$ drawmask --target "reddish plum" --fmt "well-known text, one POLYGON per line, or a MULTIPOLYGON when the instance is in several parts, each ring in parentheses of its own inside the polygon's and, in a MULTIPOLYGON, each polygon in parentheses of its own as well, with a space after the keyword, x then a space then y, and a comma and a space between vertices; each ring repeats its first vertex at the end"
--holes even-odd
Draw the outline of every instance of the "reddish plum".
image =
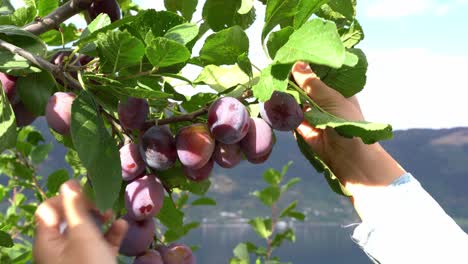
POLYGON ((256 160, 261 158, 268 154, 272 149, 274 141, 273 132, 271 128, 263 119, 257 118, 251 118, 249 130, 247 134, 240 144, 242 149, 248 160, 256 160))
POLYGON ((135 180, 126 186, 125 192, 125 206, 127 210, 128 216, 137 221, 138 221, 154 217, 158 213, 162 207, 164 199, 164 189, 160 181, 153 175, 146 175, 142 177, 135 180))
POLYGON ((192 169, 198 169, 204 166, 210 159, 213 153, 215 146, 215 141, 211 134, 206 125, 202 124, 195 124, 182 128, 178 133, 176 139, 176 144, 177 152, 180 162, 185 166, 192 169))
POLYGON ((64 135, 69 134, 70 130, 71 120, 71 110, 73 102, 76 98, 75 94, 70 92, 68 93, 61 92, 57 92, 49 98, 46 108, 46 119, 50 128, 54 130, 58 133, 64 135))
POLYGON ((123 127, 130 130, 137 129, 139 130, 143 128, 147 117, 149 113, 149 105, 147 100, 138 98, 129 97, 128 99, 120 102, 118 106, 118 114, 120 122, 123 127))
POLYGON ((171 132, 167 127, 163 126, 153 126, 145 132, 141 139, 139 149, 140 153, 147 165, 157 170, 164 170, 168 169, 173 166, 177 159, 177 153, 175 140, 171 132))
POLYGON ((224 168, 232 168, 239 164, 242 158, 242 154, 240 146, 238 143, 234 144, 226 144, 219 142, 216 145, 214 152, 213 157, 217 164, 224 168))
POLYGON ((142 158, 138 149, 138 144, 130 143, 125 145, 119 150, 121 163, 122 173, 123 180, 130 181, 139 176, 144 172, 145 168, 145 163, 142 158))
POLYGON ((303 120, 304 116, 303 112, 301 108, 292 95, 283 92, 275 91, 269 100, 264 103, 260 105, 260 112, 261 116, 273 129, 281 131, 291 131, 297 128, 303 120))

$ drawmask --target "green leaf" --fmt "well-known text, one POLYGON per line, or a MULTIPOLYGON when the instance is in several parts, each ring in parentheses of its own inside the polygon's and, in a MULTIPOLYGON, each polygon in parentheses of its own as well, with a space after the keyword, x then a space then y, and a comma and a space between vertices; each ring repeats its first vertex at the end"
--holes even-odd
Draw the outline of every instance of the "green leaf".
POLYGON ((262 32, 261 38, 263 43, 265 39, 268 34, 272 30, 278 25, 286 26, 291 24, 290 21, 297 13, 297 7, 299 0, 268 0, 267 3, 265 17, 265 23, 262 32))
POLYGON ((164 198, 164 202, 162 207, 160 211, 157 216, 157 217, 163 225, 170 229, 181 229, 183 225, 183 221, 184 213, 176 208, 175 207, 173 202, 170 197, 165 196, 167 197, 164 198))
POLYGON ((343 43, 346 48, 352 48, 365 38, 363 30, 361 26, 357 20, 354 20, 354 21, 349 28, 345 29, 344 28, 339 30, 340 36, 341 34, 341 39, 343 43))
POLYGON ((38 116, 41 116, 45 114, 45 109, 49 99, 56 90, 56 84, 55 80, 50 73, 46 71, 36 73, 32 73, 24 77, 19 77, 16 83, 16 87, 23 103, 30 112, 38 116))
POLYGON ((239 56, 244 53, 248 53, 249 49, 249 40, 246 34, 241 27, 235 26, 230 28, 222 30, 209 36, 206 40, 205 43, 200 52, 200 59, 206 64, 222 65, 223 64, 235 64, 239 56))
POLYGON ((316 64, 329 66, 335 68, 339 68, 342 66, 345 59, 345 49, 338 34, 336 26, 333 22, 323 21, 320 19, 314 19, 305 24, 291 35, 288 41, 283 47, 279 49, 275 57, 275 61, 284 64, 292 64, 299 60, 306 61, 316 64))
POLYGON ((99 29, 97 29, 88 36, 80 39, 80 40, 75 43, 73 43, 73 46, 78 46, 82 49, 79 51, 83 52, 83 50, 87 45, 96 46, 91 42, 95 41, 100 33, 105 33, 111 31, 124 25, 129 25, 129 24, 133 25, 134 21, 143 16, 147 12, 139 12, 138 15, 134 16, 126 16, 124 17, 120 20, 114 22, 109 25, 99 29))
POLYGON ((100 13, 91 23, 89 23, 87 27, 83 32, 80 37, 80 39, 82 39, 89 36, 92 33, 111 24, 111 21, 108 15, 104 13, 100 13))
POLYGON ((251 11, 254 5, 254 0, 242 0, 242 2, 241 6, 237 12, 240 14, 246 14, 251 11))
POLYGON ((336 176, 320 157, 314 152, 313 152, 311 148, 306 142, 301 135, 296 132, 295 134, 299 148, 304 157, 305 157, 316 170, 319 173, 323 173, 331 189, 336 193, 340 195, 347 196, 351 196, 351 193, 344 187, 336 176))
POLYGON ((111 72, 115 72, 121 68, 131 66, 140 63, 145 53, 145 48, 143 43, 137 38, 132 36, 129 32, 115 31, 110 31, 105 34, 103 33, 98 33, 97 48, 101 62, 100 64, 104 71, 111 72))
POLYGON ((73 41, 79 38, 80 34, 80 33, 74 24, 69 24, 67 25, 62 23, 60 26, 60 31, 54 30, 49 31, 44 33, 40 35, 40 38, 49 45, 54 46, 60 46, 64 43, 68 43, 73 41), (61 31, 63 34, 63 41, 62 38, 62 34, 59 32, 61 31))
POLYGON ((365 86, 367 78, 366 73, 367 73, 368 63, 365 54, 359 49, 351 49, 348 51, 352 54, 356 55, 357 60, 356 64, 352 67, 348 66, 344 66, 339 69, 333 69, 326 67, 317 67, 317 73, 320 78, 324 82, 329 86, 341 93, 344 97, 349 97, 353 96, 363 90, 365 86))
POLYGON ((266 239, 267 238, 272 234, 271 230, 271 226, 268 226, 266 223, 265 219, 259 218, 261 217, 257 217, 255 218, 250 220, 249 223, 252 227, 255 232, 261 237, 266 239))
POLYGON ((202 14, 203 19, 207 22, 212 30, 216 32, 235 25, 238 24, 236 20, 241 16, 238 11, 242 4, 241 0, 207 0, 205 3, 202 14))
POLYGON ((151 31, 155 37, 162 37, 172 28, 178 25, 182 24, 186 22, 184 18, 172 12, 166 11, 157 11, 150 9, 151 10, 140 11, 135 20, 129 25, 134 31, 132 34, 139 37, 142 40, 144 40, 148 32, 151 31))
POLYGON ((197 37, 199 33, 199 29, 197 25, 195 24, 189 23, 185 23, 176 26, 170 29, 164 36, 164 37, 175 41, 181 44, 186 45, 197 37))
POLYGON ((83 91, 74 101, 72 107, 72 111, 71 134, 75 148, 81 161, 86 168, 94 190, 97 207, 103 210, 111 208, 118 197, 122 182, 120 158, 118 149, 115 141, 107 131, 98 110, 98 106, 88 92, 83 91))
POLYGON ((193 206, 203 206, 201 205, 208 206, 216 206, 216 201, 214 199, 207 197, 202 197, 197 199, 190 204, 193 206))
POLYGON ((296 208, 298 200, 297 202, 297 200, 293 202, 286 208, 282 211, 279 217, 282 218, 283 218, 287 217, 294 218, 300 221, 304 221, 305 217, 306 216, 302 213, 294 210, 296 208))
POLYGON ((154 67, 165 67, 185 62, 190 58, 191 54, 190 52, 184 45, 177 42, 176 41, 161 37, 156 37, 158 38, 153 39, 149 45, 146 49, 146 55, 148 59, 154 67))
POLYGON ((0 83, 0 143, 0 153, 7 149, 12 148, 16 145, 16 136, 17 138, 16 129, 16 122, 14 113, 12 108, 5 93, 3 88, 0 83))
POLYGON ((319 10, 321 6, 329 1, 330 0, 300 0, 297 9, 299 10, 298 11, 294 18, 294 28, 297 29, 301 27, 310 18, 312 14, 319 10))
POLYGON ((8 233, 5 232, 0 230, 0 247, 4 247, 9 248, 13 247, 13 241, 11 237, 8 233))
POLYGON ((281 29, 270 34, 266 44, 268 51, 269 55, 273 58, 275 57, 277 52, 280 48, 286 44, 289 39, 290 35, 294 32, 294 28, 290 26, 281 29))
POLYGON ((235 257, 241 261, 242 262, 237 262, 235 263, 244 264, 249 264, 250 262, 250 257, 248 249, 246 244, 244 243, 240 243, 234 248, 233 253, 235 257))
POLYGON ((36 0, 37 4, 37 8, 38 14, 39 17, 43 17, 47 15, 57 8, 59 5, 59 1, 57 0, 36 0))
POLYGON ((326 19, 336 21, 340 19, 345 19, 353 21, 356 14, 356 0, 328 0, 327 4, 323 5, 317 15, 326 19))
POLYGON ((196 9, 198 2, 198 0, 164 0, 164 4, 167 10, 169 11, 176 12, 180 12, 184 18, 188 21, 191 21, 194 13, 196 9))
POLYGON ((30 154, 31 159, 33 163, 37 165, 38 164, 42 162, 47 158, 50 151, 51 151, 53 147, 54 146, 50 143, 46 144, 42 144, 34 148, 30 154))
POLYGON ((36 10, 33 6, 30 6, 26 7, 21 7, 15 10, 13 14, 10 17, 12 25, 13 24, 20 27, 24 26, 29 23, 33 21, 37 14, 36 10))
POLYGON ((65 161, 69 164, 73 171, 74 178, 76 178, 78 177, 86 174, 86 168, 84 168, 84 167, 78 156, 78 153, 74 150, 70 148, 68 148, 68 151, 66 155, 65 156, 65 161))
POLYGON ((325 112, 323 112, 315 107, 313 107, 310 111, 305 113, 305 118, 310 124, 319 129, 333 128, 342 136, 347 138, 360 137, 365 144, 373 144, 379 141, 389 139, 393 137, 392 129, 391 125, 387 124, 374 123, 363 121, 348 121, 325 112))
POLYGON ((282 180, 283 175, 276 170, 271 168, 269 169, 268 169, 264 172, 263 177, 264 181, 271 185, 277 186, 282 180))
POLYGON ((249 82, 249 77, 240 69, 238 65, 220 67, 215 65, 209 65, 204 67, 202 71, 198 77, 194 81, 195 84, 205 84, 210 86, 210 87, 218 92, 222 92, 232 87, 236 86, 240 84, 244 84, 249 82))
POLYGON ((275 90, 280 91, 286 91, 288 84, 288 80, 289 74, 291 70, 292 64, 271 64, 266 68, 262 70, 259 81, 257 84, 252 87, 254 97, 256 97, 259 101, 264 102, 270 99, 272 94, 275 90))
POLYGON ((267 206, 271 206, 276 202, 277 202, 280 197, 281 193, 279 187, 275 186, 270 186, 262 190, 254 192, 253 195, 257 197, 267 206))
POLYGON ((58 192, 61 185, 67 181, 69 180, 69 176, 67 170, 63 169, 61 169, 54 172, 47 177, 47 188, 50 194, 54 194, 58 192))
MULTIPOLYGON (((296 237, 293 229, 289 228, 287 230, 281 233, 276 234, 272 241, 271 246, 274 247, 280 247, 284 241, 285 239, 295 243, 296 237)), ((271 264, 276 263, 280 263, 278 262, 271 262, 271 264)))
POLYGON ((295 177, 297 178, 293 178, 289 180, 286 184, 281 187, 281 193, 283 193, 287 191, 293 186, 300 182, 301 180, 302 179, 295 177))
POLYGON ((147 99, 151 100, 164 99, 171 98, 172 96, 173 95, 167 93, 155 90, 142 87, 139 86, 135 87, 124 87, 114 86, 100 87, 96 86, 97 88, 107 92, 108 90, 112 91, 112 92, 120 95, 133 97, 147 99))
POLYGON ((182 190, 185 190, 197 195, 204 195, 208 190, 211 184, 210 180, 206 180, 201 182, 194 182, 187 179, 180 164, 178 162, 177 165, 167 170, 158 172, 159 179, 164 183, 164 185, 170 188, 178 188, 182 190))
POLYGON ((237 60, 237 64, 241 70, 245 73, 251 78, 253 77, 252 64, 249 58, 247 53, 242 53, 244 54, 239 55, 237 60))

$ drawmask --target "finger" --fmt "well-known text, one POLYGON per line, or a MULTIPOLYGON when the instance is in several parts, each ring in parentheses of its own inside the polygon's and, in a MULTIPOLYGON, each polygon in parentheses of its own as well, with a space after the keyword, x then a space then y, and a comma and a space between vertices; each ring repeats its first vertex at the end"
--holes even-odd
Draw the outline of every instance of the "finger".
POLYGON ((322 131, 317 129, 310 125, 307 121, 303 121, 296 130, 303 137, 307 144, 311 145, 312 147, 316 147, 317 142, 320 138, 322 131))
POLYGON ((362 116, 362 112, 359 101, 358 100, 357 96, 353 96, 347 99, 358 109, 362 116))
POLYGON ((118 251, 120 247, 121 243, 125 236, 128 229, 128 224, 125 220, 121 219, 119 219, 114 222, 109 229, 105 235, 105 238, 107 242, 108 242, 115 254, 118 254, 118 251))
POLYGON ((326 106, 331 103, 331 104, 335 105, 337 100, 342 100, 345 98, 335 90, 329 87, 319 79, 319 77, 313 72, 308 63, 304 62, 297 62, 292 69, 292 73, 295 80, 298 85, 317 103, 321 106, 326 106))
POLYGON ((37 226, 37 238, 42 238, 46 239, 51 236, 59 236, 60 234, 59 229, 60 225, 64 218, 63 213, 62 202, 62 198, 60 195, 49 199, 42 203, 36 210, 35 215, 37 226))

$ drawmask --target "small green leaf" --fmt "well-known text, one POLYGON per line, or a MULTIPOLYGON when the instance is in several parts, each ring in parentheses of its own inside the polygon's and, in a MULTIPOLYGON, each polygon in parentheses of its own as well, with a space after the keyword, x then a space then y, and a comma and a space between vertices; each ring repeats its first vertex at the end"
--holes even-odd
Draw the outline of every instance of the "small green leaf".
POLYGON ((200 52, 200 59, 206 64, 222 65, 223 64, 235 64, 239 56, 244 53, 248 53, 249 49, 249 40, 246 34, 241 27, 235 26, 230 28, 222 30, 209 36, 206 40, 205 43, 200 52))
POLYGON ((287 191, 293 186, 300 182, 301 180, 302 179, 295 177, 297 178, 293 178, 286 183, 286 184, 281 187, 281 192, 283 193, 287 191))
POLYGON ((135 32, 131 33, 138 37, 142 40, 145 38, 147 33, 151 30, 151 31, 155 37, 162 37, 172 28, 178 25, 182 24, 186 22, 184 18, 180 16, 175 13, 168 11, 157 11, 153 9, 147 9, 149 10, 140 11, 133 22, 125 24, 130 26, 135 32))
POLYGON ((47 15, 56 9, 59 5, 59 1, 57 0, 37 0, 37 7, 38 15, 39 17, 43 17, 47 15))
POLYGON ((248 246, 244 243, 240 243, 234 248, 233 252, 234 256, 240 260, 242 262, 238 262, 236 263, 249 264, 250 262, 250 256, 247 247, 248 246))
POLYGON ((186 45, 197 37, 199 33, 199 29, 197 25, 195 24, 189 23, 185 23, 176 26, 170 29, 164 36, 164 37, 175 41, 181 44, 186 45))
POLYGON ((315 13, 319 16, 329 20, 338 21, 341 19, 345 19, 351 21, 353 20, 356 15, 356 0, 329 0, 326 4, 322 5, 321 9, 315 13))
POLYGON ((276 170, 271 168, 265 171, 263 175, 263 178, 268 184, 273 185, 275 186, 279 184, 282 180, 283 175, 276 170))
POLYGON ((345 60, 346 51, 342 43, 336 27, 333 22, 323 21, 320 19, 314 19, 305 24, 291 35, 288 41, 283 47, 279 49, 274 60, 283 64, 294 63, 299 60, 306 61, 316 64, 329 66, 335 68, 340 68, 345 60))
POLYGON ((215 65, 207 65, 202 71, 198 77, 194 81, 195 84, 205 84, 210 86, 210 87, 218 92, 222 92, 228 89, 236 86, 240 84, 245 84, 249 82, 249 77, 242 71, 238 65, 220 67, 215 65))
POLYGON ((290 35, 294 32, 294 28, 290 26, 281 29, 270 34, 266 44, 268 51, 269 55, 273 58, 275 57, 277 52, 280 48, 286 44, 289 39, 290 35))
POLYGON ((54 194, 58 192, 61 185, 67 181, 68 179, 69 181, 69 176, 67 170, 63 169, 61 169, 54 172, 47 177, 47 188, 49 192, 49 193, 54 194))
POLYGON ((239 54, 237 61, 239 68, 251 78, 253 77, 252 64, 247 54, 248 53, 244 53, 240 55, 239 54))
POLYGON ((12 239, 10 235, 9 234, 5 232, 0 230, 0 247, 4 247, 9 248, 13 247, 14 244, 12 239))
POLYGON ((294 28, 297 29, 301 27, 312 15, 314 13, 318 10, 319 10, 321 6, 329 1, 330 0, 300 0, 297 8, 298 10, 297 14, 294 17, 294 28))
POLYGON ((266 239, 267 238, 272 234, 271 230, 271 226, 266 225, 265 221, 266 220, 259 217, 258 217, 249 221, 249 223, 252 227, 255 232, 261 237, 266 239))
MULTIPOLYGON (((271 246, 274 247, 279 247, 281 246, 285 239, 291 241, 291 242, 295 242, 296 238, 294 231, 290 228, 287 229, 287 230, 281 233, 276 234, 272 241, 271 246)), ((278 262, 273 262, 270 264, 276 263, 280 263, 278 262)))
POLYGON ((91 95, 84 91, 74 100, 72 107, 72 112, 71 133, 74 145, 81 161, 86 168, 94 190, 97 205, 99 209, 104 210, 112 207, 115 201, 117 200, 122 182, 120 158, 117 144, 105 128, 103 121, 99 113, 98 107, 91 95))
POLYGON ((191 21, 193 15, 196 10, 197 4, 198 4, 198 0, 164 0, 164 4, 167 10, 169 11, 176 12, 180 12, 184 18, 188 21, 191 21))
POLYGON ((16 145, 16 136, 17 138, 16 129, 16 122, 14 113, 3 88, 2 88, 0 83, 0 143, 0 153, 2 153, 5 149, 12 148, 16 145))
POLYGON ((357 20, 354 20, 354 21, 349 28, 345 29, 344 28, 339 30, 340 36, 341 34, 341 39, 343 43, 346 48, 352 48, 356 45, 362 40, 365 38, 363 30, 361 26, 357 20))
POLYGON ((297 14, 297 8, 299 0, 268 0, 266 9, 265 18, 265 23, 262 32, 261 38, 263 43, 265 39, 268 34, 272 30, 278 25, 287 26, 292 24, 292 18, 297 14))
POLYGON ((279 187, 275 186, 270 186, 262 190, 254 192, 253 195, 257 197, 267 206, 271 206, 276 202, 277 202, 281 194, 279 187))
POLYGON ((153 39, 146 49, 146 55, 148 59, 154 67, 165 67, 174 65, 180 63, 184 63, 190 58, 191 54, 189 50, 182 44, 173 40, 161 37, 156 37, 158 38, 153 39))
POLYGON ((289 74, 291 70, 292 64, 270 64, 267 68, 263 69, 261 73, 259 82, 255 85, 252 88, 254 96, 260 101, 263 102, 269 100, 271 96, 275 90, 280 91, 286 91, 288 83, 289 74))
POLYGON ((191 205, 196 206, 216 206, 216 201, 214 199, 207 197, 201 197, 192 202, 191 205))
POLYGON ((16 86, 22 101, 28 110, 32 113, 38 116, 41 116, 45 114, 45 109, 49 99, 56 90, 56 83, 54 79, 50 73, 46 71, 44 71, 37 73, 32 73, 24 77, 17 78, 16 86))
POLYGON ((104 13, 100 13, 91 23, 89 23, 87 27, 83 32, 80 37, 80 39, 86 38, 87 37, 92 33, 98 30, 111 24, 111 21, 108 15, 104 13))
POLYGON ((296 208, 298 200, 297 202, 297 200, 293 202, 290 205, 282 211, 279 217, 282 218, 289 217, 294 218, 300 221, 304 221, 305 217, 306 216, 302 213, 294 210, 296 208))
POLYGON ((184 213, 176 208, 175 207, 173 202, 170 197, 165 196, 167 197, 164 198, 164 202, 162 207, 160 211, 157 216, 157 217, 161 222, 163 225, 170 229, 181 229, 183 225, 183 221, 184 213))
POLYGON ((50 151, 51 151, 53 147, 54 146, 50 143, 46 144, 42 144, 36 147, 31 151, 30 156, 33 163, 37 165, 38 164, 42 162, 47 158, 50 151))

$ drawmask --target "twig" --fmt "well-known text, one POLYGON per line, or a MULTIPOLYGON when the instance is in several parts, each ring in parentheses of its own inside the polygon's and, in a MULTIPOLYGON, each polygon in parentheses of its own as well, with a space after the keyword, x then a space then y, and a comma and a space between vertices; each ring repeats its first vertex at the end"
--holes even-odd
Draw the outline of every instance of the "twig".
POLYGON ((56 78, 61 79, 65 79, 68 83, 71 88, 78 90, 82 89, 82 88, 79 82, 68 74, 65 74, 60 67, 47 61, 46 60, 27 51, 21 48, 7 42, 3 40, 0 40, 0 47, 1 47, 15 54, 17 54, 23 57, 37 66, 52 73, 56 78))
POLYGON ((58 28, 60 24, 90 6, 90 4, 95 0, 70 0, 63 5, 54 10, 53 12, 43 18, 40 18, 33 22, 25 26, 23 29, 37 35, 44 33, 50 30, 58 28))

